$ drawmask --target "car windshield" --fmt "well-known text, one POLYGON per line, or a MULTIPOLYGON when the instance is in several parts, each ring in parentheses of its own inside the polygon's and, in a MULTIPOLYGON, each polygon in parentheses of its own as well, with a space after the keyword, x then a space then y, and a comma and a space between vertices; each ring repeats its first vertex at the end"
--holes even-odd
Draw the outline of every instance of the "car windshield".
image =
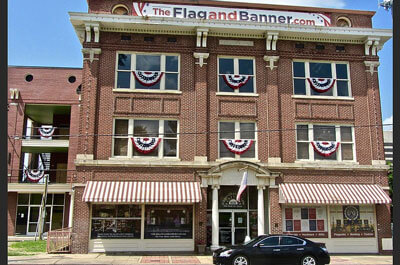
POLYGON ((249 245, 259 240, 262 236, 257 236, 259 237, 256 237, 252 239, 249 241, 243 243, 242 245, 249 245))

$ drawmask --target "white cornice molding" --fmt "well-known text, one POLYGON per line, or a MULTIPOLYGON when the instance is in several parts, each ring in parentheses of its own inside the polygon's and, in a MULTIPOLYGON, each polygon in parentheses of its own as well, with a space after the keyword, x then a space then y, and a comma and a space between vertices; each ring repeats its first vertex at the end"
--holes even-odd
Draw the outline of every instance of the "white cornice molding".
POLYGON ((200 68, 201 67, 206 64, 208 64, 203 61, 209 57, 209 53, 196 53, 196 51, 193 55, 195 56, 193 57, 200 60, 197 62, 195 62, 195 64, 199 64, 200 68))
POLYGON ((288 40, 342 43, 347 43, 364 44, 366 39, 371 38, 380 39, 376 46, 376 51, 388 40, 392 37, 392 30, 388 29, 360 28, 328 27, 279 24, 270 23, 272 24, 250 22, 232 21, 215 21, 191 19, 163 18, 149 17, 145 19, 141 17, 129 16, 120 16, 108 14, 93 14, 70 12, 70 19, 77 32, 84 27, 87 23, 98 23, 101 27, 101 31, 116 32, 127 32, 142 33, 165 34, 192 35, 197 35, 197 28, 203 28, 208 29, 207 36, 235 37, 240 38, 265 38, 265 32, 275 32, 279 33, 279 39, 284 40, 288 40))
POLYGON ((84 48, 83 47, 82 52, 85 56, 85 54, 89 54, 89 58, 85 58, 84 56, 83 60, 90 60, 88 61, 93 62, 93 60, 99 60, 99 58, 95 58, 94 56, 95 54, 97 55, 101 54, 101 49, 99 48, 84 48))
MULTIPOLYGON (((43 193, 44 189, 44 184, 19 183, 8 183, 8 192, 30 193, 43 193)), ((48 187, 48 192, 51 193, 61 193, 72 192, 72 189, 71 184, 58 184, 54 183, 56 184, 49 184, 48 187)))
POLYGON ((269 63, 270 64, 265 66, 270 68, 270 70, 274 70, 273 69, 278 67, 279 66, 275 65, 275 62, 278 62, 279 58, 279 56, 267 56, 267 55, 263 57, 264 61, 269 62, 269 63))
POLYGON ((367 69, 366 68, 366 72, 370 72, 371 75, 373 75, 373 74, 378 72, 378 69, 377 69, 380 64, 380 62, 378 61, 364 61, 364 63, 367 69))

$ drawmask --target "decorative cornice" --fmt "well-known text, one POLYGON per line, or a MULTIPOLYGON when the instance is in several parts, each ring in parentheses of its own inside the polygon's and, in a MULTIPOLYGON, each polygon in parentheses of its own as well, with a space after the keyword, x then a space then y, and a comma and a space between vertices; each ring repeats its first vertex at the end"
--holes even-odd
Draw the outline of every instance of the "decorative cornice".
POLYGON ((380 64, 380 62, 378 61, 364 61, 364 63, 367 69, 366 68, 366 72, 370 72, 371 75, 373 75, 373 74, 378 72, 378 70, 377 69, 380 64))
POLYGON ((275 62, 278 62, 279 58, 279 56, 267 56, 267 55, 263 57, 264 61, 269 62, 269 63, 270 64, 265 66, 270 68, 270 70, 274 70, 273 69, 278 67, 279 66, 275 65, 275 62))
POLYGON ((268 32, 265 34, 266 40, 266 50, 269 51, 275 51, 276 49, 276 45, 278 38, 279 32, 268 32))
POLYGON ((370 56, 368 55, 376 56, 378 51, 381 47, 380 42, 379 43, 380 39, 379 37, 375 37, 367 36, 364 42, 365 46, 365 55, 370 56), (370 52, 371 49, 371 54, 370 52))
POLYGON ((207 47, 207 40, 208 32, 209 30, 205 28, 197 28, 197 39, 196 46, 199 47, 207 47))
MULTIPOLYGON (((8 192, 30 193, 43 193, 44 188, 44 184, 30 183, 8 183, 8 192)), ((72 190, 71 184, 49 184, 48 187, 48 192, 51 193, 60 193, 71 192, 72 190)))
POLYGON ((85 54, 89 54, 89 58, 85 58, 84 56, 83 60, 90 60, 90 62, 93 62, 93 60, 99 60, 99 58, 95 58, 94 56, 95 54, 97 55, 101 54, 101 49, 99 48, 84 48, 83 47, 82 52, 85 56, 85 54))
POLYGON ((199 64, 200 68, 201 67, 205 64, 208 64, 203 61, 209 57, 209 53, 195 53, 197 52, 193 53, 194 57, 197 59, 199 59, 199 61, 194 64, 199 64))

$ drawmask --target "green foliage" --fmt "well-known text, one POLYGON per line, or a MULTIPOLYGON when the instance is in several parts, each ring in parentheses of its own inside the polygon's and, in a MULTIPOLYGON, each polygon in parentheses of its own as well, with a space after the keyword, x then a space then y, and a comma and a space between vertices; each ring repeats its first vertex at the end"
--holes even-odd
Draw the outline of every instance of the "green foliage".
POLYGON ((30 241, 24 241, 16 242, 10 245, 8 251, 8 255, 11 256, 27 256, 36 254, 41 253, 45 253, 46 251, 46 247, 47 241, 45 240, 32 241, 28 240, 30 241))

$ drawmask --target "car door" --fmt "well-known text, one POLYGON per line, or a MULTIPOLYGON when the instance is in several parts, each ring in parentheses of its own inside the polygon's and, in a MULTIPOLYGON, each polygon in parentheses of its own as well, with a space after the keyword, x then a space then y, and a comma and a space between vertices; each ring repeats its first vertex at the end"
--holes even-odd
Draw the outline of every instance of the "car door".
POLYGON ((282 264, 298 264, 298 263, 304 252, 305 246, 305 241, 302 240, 298 238, 291 236, 281 236, 280 242, 280 246, 279 261, 282 264))
POLYGON ((252 255, 252 260, 253 264, 271 265, 280 264, 278 263, 277 262, 277 257, 279 254, 280 249, 279 246, 279 236, 269 236, 258 243, 254 245, 254 255, 252 255))

